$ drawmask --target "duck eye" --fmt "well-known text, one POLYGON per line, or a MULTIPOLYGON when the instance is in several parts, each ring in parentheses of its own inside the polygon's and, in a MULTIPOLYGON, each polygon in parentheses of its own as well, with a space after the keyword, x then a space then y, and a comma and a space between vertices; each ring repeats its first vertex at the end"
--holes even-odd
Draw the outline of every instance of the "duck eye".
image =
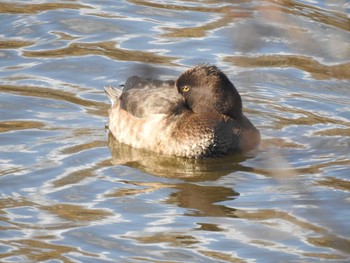
POLYGON ((183 86, 182 89, 183 92, 188 92, 190 89, 190 87, 188 86, 183 86))

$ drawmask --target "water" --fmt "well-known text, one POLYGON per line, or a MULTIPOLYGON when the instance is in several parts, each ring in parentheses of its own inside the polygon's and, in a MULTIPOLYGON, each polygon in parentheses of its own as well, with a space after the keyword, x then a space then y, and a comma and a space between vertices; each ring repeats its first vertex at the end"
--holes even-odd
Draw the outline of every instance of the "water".
POLYGON ((4 1, 0 2, 0 150, 1 158, 0 181, 0 261, 5 262, 348 262, 350 257, 350 106, 350 30, 349 5, 347 1, 290 1, 276 0, 254 1, 224 1, 214 0, 192 1, 111 1, 78 0, 74 1, 4 1), (104 127, 107 117, 108 101, 103 91, 103 85, 121 85, 128 76, 135 74, 175 79, 185 69, 202 62, 215 64, 228 74, 242 95, 246 114, 262 133, 262 145, 257 151, 245 156, 239 155, 212 160, 188 160, 153 155, 121 145, 110 137, 104 127))

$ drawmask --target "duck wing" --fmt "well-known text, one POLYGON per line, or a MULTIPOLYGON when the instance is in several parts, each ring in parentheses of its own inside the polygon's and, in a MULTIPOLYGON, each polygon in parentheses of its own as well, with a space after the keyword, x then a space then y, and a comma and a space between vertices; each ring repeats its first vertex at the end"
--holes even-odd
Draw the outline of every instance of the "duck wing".
POLYGON ((176 81, 172 80, 161 80, 150 78, 144 78, 136 76, 132 76, 127 79, 124 86, 123 91, 126 91, 130 89, 138 89, 151 88, 149 87, 155 88, 170 87, 174 87, 176 81))
POLYGON ((166 114, 170 115, 179 113, 184 106, 184 103, 181 95, 177 91, 175 87, 175 82, 171 80, 164 81, 155 79, 147 79, 134 76, 127 79, 122 93, 120 97, 120 105, 123 110, 127 111, 136 117, 145 118, 155 114, 166 114))

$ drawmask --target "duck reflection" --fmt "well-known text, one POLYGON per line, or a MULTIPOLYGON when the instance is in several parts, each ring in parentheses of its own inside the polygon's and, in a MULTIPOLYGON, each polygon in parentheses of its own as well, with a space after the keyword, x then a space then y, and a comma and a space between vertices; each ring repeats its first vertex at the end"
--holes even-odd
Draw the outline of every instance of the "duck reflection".
MULTIPOLYGON (((218 232, 227 231, 226 227, 218 223, 208 221, 203 218, 210 217, 232 218, 236 216, 236 209, 219 203, 234 199, 240 194, 231 187, 226 187, 213 182, 228 174, 238 171, 249 171, 252 169, 241 164, 249 157, 240 155, 229 156, 218 159, 211 159, 199 160, 162 156, 157 155, 153 153, 134 148, 120 143, 111 135, 109 135, 109 147, 112 153, 112 160, 113 164, 123 164, 157 176, 169 178, 169 181, 143 182, 127 181, 123 180, 125 185, 130 184, 130 189, 119 189, 114 193, 108 196, 118 198, 124 194, 130 195, 131 194, 149 193, 152 191, 157 191, 161 188, 170 188, 175 190, 170 193, 164 202, 185 209, 179 209, 177 213, 183 213, 184 216, 195 217, 196 224, 193 229, 195 231, 203 231, 218 232), (135 186, 140 186, 140 189, 135 189, 135 186), (207 182, 204 184, 199 184, 199 182, 207 182)), ((178 231, 171 226, 168 230, 163 224, 160 231, 150 230, 146 229, 137 232, 125 235, 124 238, 133 239, 138 243, 152 245, 167 244, 167 246, 194 249, 192 248, 203 242, 200 237, 196 235, 191 231, 185 233, 178 231)), ((220 261, 224 258, 231 262, 241 262, 238 258, 223 252, 208 249, 197 252, 205 258, 209 257, 220 261)), ((161 220, 168 216, 161 213, 161 220)), ((152 253, 156 253, 157 248, 154 248, 152 253)), ((155 223, 154 221, 151 226, 154 227, 155 223)), ((163 247, 159 253, 163 253, 163 247)), ((168 215, 172 217, 175 215, 168 215)))
POLYGON ((218 205, 217 203, 233 199, 237 196, 239 196, 239 193, 230 188, 219 186, 202 186, 194 184, 180 184, 175 187, 180 191, 175 193, 171 194, 166 203, 175 204, 184 208, 190 209, 187 214, 191 216, 208 217, 236 217, 235 214, 236 209, 227 207, 223 205, 218 205))
MULTIPOLYGON (((240 164, 249 157, 241 155, 235 155, 218 159, 211 159, 199 160, 165 156, 160 156, 150 152, 133 148, 127 145, 120 143, 109 133, 109 147, 112 153, 112 163, 115 165, 126 165, 154 175, 169 178, 174 178, 182 180, 181 182, 163 183, 159 183, 129 182, 132 186, 138 185, 142 186, 141 193, 145 191, 144 187, 151 188, 147 192, 158 189, 163 187, 176 189, 177 191, 169 196, 166 202, 172 204, 188 209, 188 215, 195 216, 205 216, 234 217, 235 209, 227 207, 223 205, 217 205, 217 203, 233 199, 240 194, 230 187, 199 185, 191 182, 215 181, 221 177, 236 171, 250 171, 251 169, 240 164)), ((118 189, 118 193, 112 195, 120 196, 122 189, 118 189)))
POLYGON ((108 143, 112 156, 112 165, 126 165, 154 175, 169 178, 175 178, 184 179, 187 181, 202 181, 207 180, 211 181, 216 180, 220 177, 236 171, 251 171, 251 168, 243 166, 241 163, 250 157, 243 155, 233 155, 222 158, 210 159, 190 159, 179 157, 158 155, 154 153, 140 149, 136 149, 119 142, 109 133, 108 139, 108 143))

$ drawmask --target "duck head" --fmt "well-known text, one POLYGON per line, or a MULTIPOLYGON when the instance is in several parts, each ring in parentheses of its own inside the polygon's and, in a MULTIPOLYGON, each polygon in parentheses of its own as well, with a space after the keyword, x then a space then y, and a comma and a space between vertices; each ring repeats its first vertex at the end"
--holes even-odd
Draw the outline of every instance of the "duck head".
POLYGON ((192 110, 195 113, 204 113, 215 112, 229 116, 236 119, 242 117, 242 101, 238 92, 226 75, 215 66, 201 64, 184 72, 184 73, 180 75, 175 84, 178 91, 182 96, 188 108, 192 110))

